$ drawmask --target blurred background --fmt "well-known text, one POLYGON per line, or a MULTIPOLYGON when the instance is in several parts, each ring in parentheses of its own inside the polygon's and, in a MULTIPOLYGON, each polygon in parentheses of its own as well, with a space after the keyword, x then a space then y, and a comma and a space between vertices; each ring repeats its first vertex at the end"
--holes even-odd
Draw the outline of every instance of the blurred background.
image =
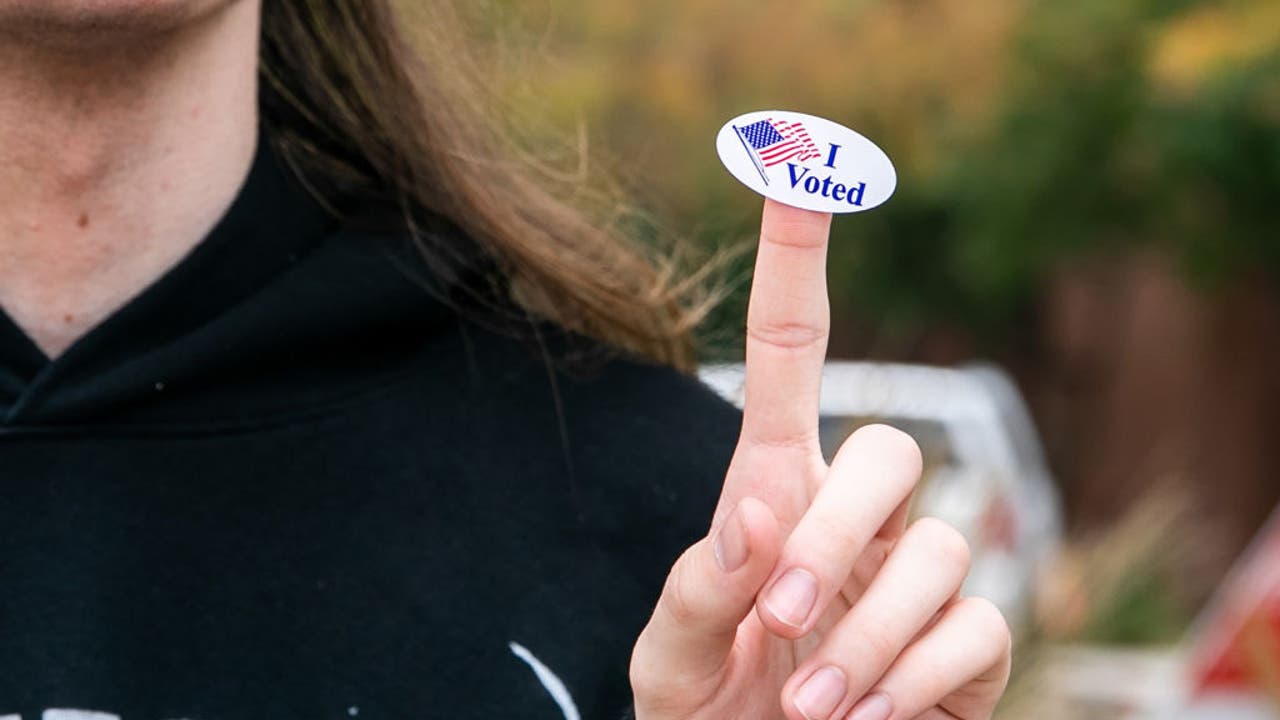
MULTIPOLYGON (((1277 0, 793 0, 781 4, 721 0, 487 0, 464 8, 480 62, 522 143, 549 161, 549 170, 620 195, 640 211, 629 222, 644 239, 678 237, 709 253, 743 246, 757 229, 760 199, 726 174, 714 153, 714 134, 726 119, 754 109, 789 109, 825 116, 860 131, 886 150, 899 170, 898 194, 879 210, 836 219, 831 248, 832 358, 895 363, 887 393, 909 393, 899 364, 963 369, 976 362, 1010 386, 1036 432, 1051 495, 1052 519, 1005 508, 1015 521, 1051 523, 1054 549, 1009 566, 1025 578, 1017 672, 1006 717, 1167 717, 1216 672, 1253 699, 1221 702, 1202 717, 1280 717, 1279 593, 1238 601, 1223 583, 1280 499, 1280 17, 1277 0), (1254 649, 1228 663, 1214 632, 1254 649), (1271 618, 1272 633, 1235 631, 1259 618, 1271 618), (1223 620, 1241 602, 1245 619, 1223 620)), ((748 249, 726 265, 732 292, 705 328, 707 363, 740 361, 742 319, 752 257, 748 249)), ((1255 555, 1251 577, 1280 571, 1280 543, 1255 555)), ((931 444, 955 443, 938 421, 931 444)), ((854 408, 848 417, 894 414, 854 408)))

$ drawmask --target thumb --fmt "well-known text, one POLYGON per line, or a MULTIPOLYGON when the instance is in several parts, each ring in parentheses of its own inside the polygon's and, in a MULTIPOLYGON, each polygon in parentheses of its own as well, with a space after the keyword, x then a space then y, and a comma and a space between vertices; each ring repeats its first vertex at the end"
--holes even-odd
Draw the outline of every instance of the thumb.
POLYGON ((764 501, 746 497, 712 534, 687 549, 673 566, 653 615, 636 644, 631 663, 631 680, 638 710, 646 705, 675 706, 703 701, 718 684, 739 625, 753 609, 756 596, 773 569, 781 547, 781 534, 777 519, 764 501), (680 697, 694 694, 706 687, 703 697, 680 697))

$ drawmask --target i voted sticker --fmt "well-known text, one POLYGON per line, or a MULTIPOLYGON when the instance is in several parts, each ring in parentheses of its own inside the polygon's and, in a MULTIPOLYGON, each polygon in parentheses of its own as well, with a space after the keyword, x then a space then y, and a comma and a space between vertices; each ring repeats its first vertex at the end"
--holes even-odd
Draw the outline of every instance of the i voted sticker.
POLYGON ((809 210, 834 213, 852 213, 874 208, 889 199, 896 187, 896 172, 887 155, 869 139, 850 129, 820 117, 790 111, 757 111, 738 116, 724 125, 717 136, 717 151, 722 162, 732 175, 745 185, 760 194, 782 203, 809 210))

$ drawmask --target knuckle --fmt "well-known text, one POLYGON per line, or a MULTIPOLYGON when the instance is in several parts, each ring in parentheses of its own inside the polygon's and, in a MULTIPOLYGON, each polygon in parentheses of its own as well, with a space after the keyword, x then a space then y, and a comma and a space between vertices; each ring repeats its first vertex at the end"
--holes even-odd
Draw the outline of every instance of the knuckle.
POLYGON ((812 323, 790 322, 760 322, 748 325, 747 331, 750 338, 764 345, 785 350, 802 350, 824 345, 828 337, 828 328, 812 323))
POLYGON ((657 670, 660 665, 659 660, 653 656, 650 644, 644 641, 643 633, 640 640, 637 644, 632 655, 629 668, 629 682, 636 700, 645 699, 651 701, 662 696, 667 689, 667 685, 657 670))
POLYGON ((993 655, 990 659, 993 663, 1011 651, 1012 642, 1012 632, 1006 619, 998 607, 988 599, 980 597, 967 597, 960 601, 964 612, 965 622, 971 625, 976 634, 983 638, 984 647, 988 648, 993 655))
POLYGON ((742 439, 746 442, 747 451, 762 449, 772 452, 781 451, 795 455, 798 459, 808 462, 815 461, 821 464, 822 460, 820 437, 816 429, 788 433, 766 432, 745 420, 742 439))
POLYGON ((909 471, 913 479, 919 476, 923 468, 923 459, 921 449, 913 437, 904 431, 886 424, 875 423, 860 427, 850 436, 850 442, 857 438, 858 443, 866 443, 871 446, 891 464, 909 471))
POLYGON ((914 660, 916 664, 915 673, 918 677, 920 691, 923 696, 941 698, 946 696, 953 688, 954 682, 952 678, 954 671, 947 663, 934 656, 917 656, 914 660))
POLYGON ((847 516, 821 514, 816 512, 806 516, 807 523, 811 523, 812 530, 807 533, 806 538, 821 538, 821 543, 808 543, 804 549, 810 553, 817 551, 829 555, 833 562, 849 556, 852 551, 860 550, 866 539, 860 533, 847 516))
POLYGON ((826 247, 828 240, 827 232, 823 229, 818 233, 812 224, 804 222, 791 222, 775 220, 761 232, 761 243, 791 248, 814 250, 822 250, 826 247))
POLYGON ((960 576, 967 574, 971 559, 971 551, 968 541, 963 534, 951 525, 937 518, 925 517, 914 522, 909 530, 914 540, 942 563, 958 571, 960 576))
POLYGON ((628 678, 638 716, 682 716, 686 714, 681 708, 702 704, 701 700, 690 700, 709 697, 725 671, 724 663, 699 673, 680 661, 680 658, 671 656, 673 649, 654 636, 656 629, 650 624, 642 632, 633 649, 628 670, 628 678), (641 713, 642 706, 649 712, 641 713))
POLYGON ((654 715, 665 714, 657 711, 682 705, 691 697, 698 697, 705 694, 705 679, 691 676, 686 672, 673 672, 671 659, 655 647, 653 643, 644 641, 644 633, 633 651, 628 673, 629 682, 637 709, 642 706, 654 711, 654 715))
POLYGON ((857 667, 871 669, 882 669, 888 667, 896 658, 902 649, 899 643, 887 633, 879 629, 865 626, 860 632, 856 633, 855 643, 850 646, 858 648, 857 667))
POLYGON ((703 614, 696 600, 697 593, 692 592, 690 575, 691 569, 692 547, 675 564, 666 581, 659 606, 677 627, 688 627, 694 625, 703 614))

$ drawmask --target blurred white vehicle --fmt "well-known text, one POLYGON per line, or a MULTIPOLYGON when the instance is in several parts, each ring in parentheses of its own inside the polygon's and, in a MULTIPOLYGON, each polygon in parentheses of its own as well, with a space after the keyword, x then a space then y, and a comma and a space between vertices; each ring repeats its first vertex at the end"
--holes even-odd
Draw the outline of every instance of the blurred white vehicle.
MULTIPOLYGON (((844 439, 859 426, 875 422, 887 423, 910 433, 921 446, 925 460, 925 472, 912 515, 941 517, 962 531, 972 545, 973 566, 964 593, 992 599, 1014 624, 1030 618, 1038 571, 1061 540, 1061 507, 1027 409, 1009 377, 997 368, 980 365, 952 369, 900 364, 831 362, 824 368, 820 426, 821 442, 828 461, 844 439)), ((705 366, 700 373, 702 380, 729 400, 742 405, 743 365, 705 366)))

